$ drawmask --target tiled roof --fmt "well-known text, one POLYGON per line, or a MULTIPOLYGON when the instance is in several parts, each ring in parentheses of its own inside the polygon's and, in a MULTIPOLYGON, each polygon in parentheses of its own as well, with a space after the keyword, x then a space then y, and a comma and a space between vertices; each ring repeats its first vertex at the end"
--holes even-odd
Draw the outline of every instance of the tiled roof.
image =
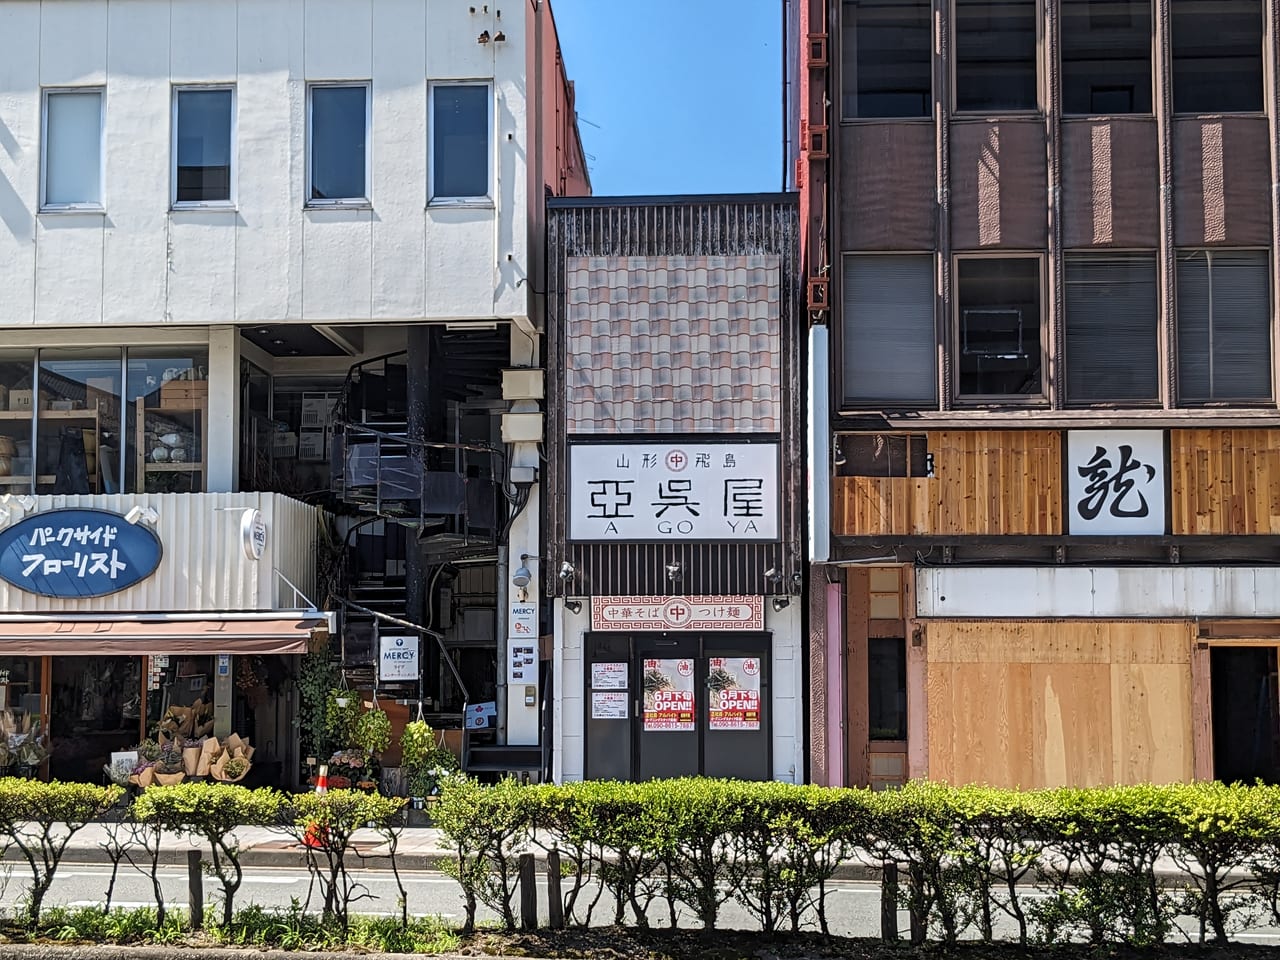
POLYGON ((776 255, 696 257, 606 257, 570 258, 567 265, 567 425, 569 433, 686 433, 779 432, 781 412, 781 379, 779 307, 780 261, 776 255))

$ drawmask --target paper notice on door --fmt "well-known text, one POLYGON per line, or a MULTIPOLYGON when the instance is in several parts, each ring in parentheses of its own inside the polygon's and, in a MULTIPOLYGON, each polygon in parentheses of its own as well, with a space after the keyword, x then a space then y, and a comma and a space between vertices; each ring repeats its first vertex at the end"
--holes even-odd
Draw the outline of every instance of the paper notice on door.
POLYGON ((628 694, 624 691, 593 691, 591 699, 592 709, 591 716, 593 720, 606 719, 628 719, 629 715, 627 698, 628 694))
POLYGON ((646 732, 672 731, 687 732, 695 730, 695 704, 693 686, 694 665, 692 659, 645 659, 644 664, 643 686, 644 690, 644 705, 643 728, 646 732))
POLYGON ((592 688, 599 690, 626 690, 628 686, 628 662, 605 662, 595 663, 591 665, 592 688))
POLYGON ((761 723, 760 681, 761 665, 760 658, 710 658, 708 678, 708 730, 759 731, 761 723))

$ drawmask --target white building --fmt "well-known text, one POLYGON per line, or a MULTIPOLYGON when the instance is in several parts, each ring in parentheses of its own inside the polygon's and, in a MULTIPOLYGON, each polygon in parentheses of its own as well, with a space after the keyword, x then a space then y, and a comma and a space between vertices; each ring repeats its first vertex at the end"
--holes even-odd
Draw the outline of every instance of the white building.
POLYGON ((499 742, 537 744, 539 707, 520 690, 510 711, 497 662, 507 637, 505 550, 538 553, 538 376, 502 374, 502 369, 540 367, 543 195, 589 192, 572 99, 547 1, 498 6, 455 0, 0 0, 0 493, 0 538, 32 517, 67 505, 123 513, 149 506, 164 552, 139 583, 99 604, 82 599, 110 588, 64 570, 38 583, 2 562, 4 623, 0 624, 0 711, 52 725, 54 772, 73 761, 56 747, 76 742, 75 764, 95 760, 146 726, 146 714, 202 695, 198 678, 213 686, 219 727, 254 734, 288 780, 298 768, 287 684, 269 662, 213 659, 219 653, 297 653, 300 643, 177 643, 193 631, 152 629, 144 648, 126 639, 65 659, 50 625, 76 618, 111 621, 302 622, 302 612, 343 611, 340 648, 356 682, 372 686, 376 635, 398 619, 430 627, 421 649, 421 681, 382 688, 383 702, 419 700, 443 727, 460 720, 463 702, 497 701, 499 742), (239 519, 250 508, 266 521, 267 553, 254 554, 251 518, 239 519), (272 561, 265 578, 237 568, 272 561))

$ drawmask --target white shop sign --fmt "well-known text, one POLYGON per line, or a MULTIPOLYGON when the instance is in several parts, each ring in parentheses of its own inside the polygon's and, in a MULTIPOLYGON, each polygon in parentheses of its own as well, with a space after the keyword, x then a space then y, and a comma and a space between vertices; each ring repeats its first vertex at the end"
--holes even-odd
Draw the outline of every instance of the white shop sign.
POLYGON ((379 680, 417 680, 419 676, 419 649, 417 637, 398 635, 380 635, 379 680))
POLYGON ((1165 434, 1158 430, 1116 430, 1112 431, 1068 431, 1066 447, 1067 498, 1066 511, 1069 533, 1073 535, 1164 535, 1167 531, 1165 434))
POLYGON ((570 447, 569 539, 579 541, 769 541, 779 538, 779 445, 772 443, 744 444, 694 442, 651 444, 575 444, 570 447))
POLYGON ((700 596, 680 597, 658 596, 609 596, 592 598, 592 631, 670 631, 674 630, 707 631, 759 631, 764 629, 764 598, 760 596, 700 596))

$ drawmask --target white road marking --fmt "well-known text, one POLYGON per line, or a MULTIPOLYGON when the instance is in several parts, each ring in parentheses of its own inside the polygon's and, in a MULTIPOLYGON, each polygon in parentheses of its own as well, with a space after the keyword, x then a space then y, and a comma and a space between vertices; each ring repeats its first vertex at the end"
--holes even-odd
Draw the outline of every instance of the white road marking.
MULTIPOLYGON (((122 901, 112 899, 112 910, 120 909, 127 910, 149 908, 155 908, 155 901, 122 901)), ((102 908, 105 904, 105 899, 101 900, 83 900, 70 902, 66 905, 73 908, 102 908)))
POLYGON ((292 885, 300 882, 306 878, 300 877, 278 877, 250 876, 246 875, 241 882, 247 883, 286 885, 292 885))

